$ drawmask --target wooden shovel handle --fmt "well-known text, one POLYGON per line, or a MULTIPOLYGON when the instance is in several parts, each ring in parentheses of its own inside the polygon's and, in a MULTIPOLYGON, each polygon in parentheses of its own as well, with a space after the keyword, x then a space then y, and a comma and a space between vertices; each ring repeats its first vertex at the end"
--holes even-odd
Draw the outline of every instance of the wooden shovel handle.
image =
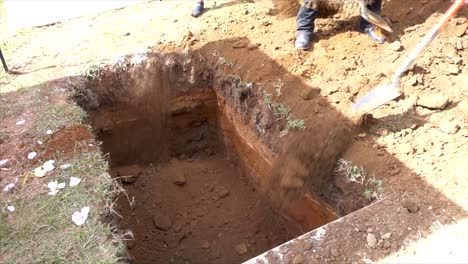
POLYGON ((446 12, 442 18, 441 19, 438 25, 439 27, 440 28, 441 28, 447 24, 450 19, 454 17, 463 6, 464 5, 466 0, 456 0, 446 12))
POLYGON ((407 58, 397 71, 393 77, 392 82, 393 86, 398 87, 399 85, 400 78, 403 74, 405 72, 409 69, 416 59, 421 52, 429 45, 438 34, 442 28, 446 25, 451 18, 453 18, 465 3, 465 0, 456 0, 445 13, 441 18, 437 24, 427 33, 423 39, 410 54, 409 54, 407 58))

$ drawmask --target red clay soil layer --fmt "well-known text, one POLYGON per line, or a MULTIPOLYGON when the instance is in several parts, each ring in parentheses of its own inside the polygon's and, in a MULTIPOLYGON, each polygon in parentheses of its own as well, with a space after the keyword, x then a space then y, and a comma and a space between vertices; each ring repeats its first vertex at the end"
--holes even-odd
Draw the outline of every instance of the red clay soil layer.
POLYGON ((60 153, 61 157, 67 157, 76 151, 84 149, 97 148, 92 145, 88 145, 88 140, 89 142, 92 138, 87 127, 83 125, 74 125, 60 130, 53 134, 51 138, 44 142, 44 152, 40 156, 41 159, 45 160, 53 158, 56 154, 60 153))

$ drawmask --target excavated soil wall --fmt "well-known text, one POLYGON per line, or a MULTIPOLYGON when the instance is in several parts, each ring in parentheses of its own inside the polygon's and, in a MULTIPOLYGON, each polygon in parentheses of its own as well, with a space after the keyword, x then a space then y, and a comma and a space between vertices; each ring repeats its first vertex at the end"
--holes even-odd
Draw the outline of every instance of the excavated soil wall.
MULTIPOLYGON (((278 115, 264 99, 263 92, 252 83, 244 83, 236 76, 224 76, 196 55, 150 53, 121 57, 115 64, 90 71, 87 88, 79 92, 78 101, 89 113, 91 123, 102 141, 103 152, 110 155, 111 174, 125 185, 127 193, 119 197, 120 230, 127 230, 129 258, 138 263, 239 263, 308 231, 339 218, 336 205, 328 203, 315 192, 323 183, 320 178, 309 181, 306 189, 299 192, 289 192, 289 184, 297 180, 277 178, 292 171, 297 174, 297 160, 284 158, 290 150, 301 151, 300 141, 292 137, 292 145, 284 150, 276 143, 285 130, 287 119, 278 115)), ((303 159, 333 166, 335 161, 305 155, 303 159)), ((327 135, 327 141, 340 140, 347 129, 327 135)), ((321 167, 314 164, 315 171, 321 167)), ((322 175, 318 170, 313 172, 322 175)))

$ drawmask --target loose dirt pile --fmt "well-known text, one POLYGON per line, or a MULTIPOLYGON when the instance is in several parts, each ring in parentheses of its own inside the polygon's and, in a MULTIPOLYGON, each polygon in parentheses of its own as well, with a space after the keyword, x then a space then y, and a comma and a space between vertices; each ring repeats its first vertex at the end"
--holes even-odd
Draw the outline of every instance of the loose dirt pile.
POLYGON ((336 162, 350 144, 357 129, 351 122, 338 115, 333 116, 329 115, 328 122, 318 123, 295 136, 286 147, 285 151, 279 155, 273 164, 271 174, 269 196, 279 208, 287 207, 288 204, 299 198, 302 193, 311 192, 321 195, 326 193, 326 185, 334 185, 335 178, 334 169, 336 166, 336 162))

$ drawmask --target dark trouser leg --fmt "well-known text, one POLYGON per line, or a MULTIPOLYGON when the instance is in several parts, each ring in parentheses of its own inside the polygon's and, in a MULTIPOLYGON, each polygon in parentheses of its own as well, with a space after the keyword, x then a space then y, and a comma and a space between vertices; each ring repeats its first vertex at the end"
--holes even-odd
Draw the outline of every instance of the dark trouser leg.
POLYGON ((204 9, 204 4, 203 0, 197 0, 196 4, 193 10, 192 9, 192 14, 190 14, 194 17, 197 17, 201 15, 203 13, 204 9))
POLYGON ((302 6, 301 6, 297 15, 297 34, 295 44, 295 48, 306 50, 310 48, 312 41, 313 34, 314 30, 314 24, 317 14, 317 10, 313 7, 315 7, 315 0, 306 0, 302 6))

